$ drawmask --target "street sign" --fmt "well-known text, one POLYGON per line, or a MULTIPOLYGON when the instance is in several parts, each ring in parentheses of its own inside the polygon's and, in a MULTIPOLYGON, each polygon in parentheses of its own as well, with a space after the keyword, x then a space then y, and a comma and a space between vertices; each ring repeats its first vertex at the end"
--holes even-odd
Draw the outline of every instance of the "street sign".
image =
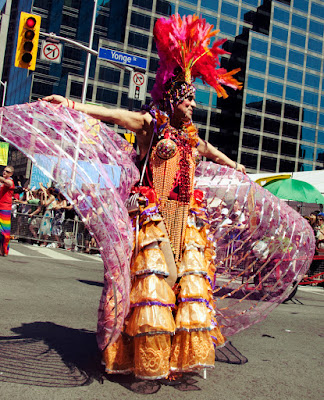
POLYGON ((146 90, 147 84, 147 75, 141 72, 136 71, 132 71, 131 73, 128 98, 132 99, 136 99, 137 100, 144 101, 145 99, 146 90))
POLYGON ((52 62, 57 63, 61 63, 62 49, 62 44, 60 43, 54 43, 43 40, 41 49, 40 60, 52 62))
POLYGON ((117 63, 146 70, 147 66, 147 59, 133 55, 125 53, 110 49, 105 49, 100 47, 99 49, 98 56, 99 59, 103 59, 117 63))

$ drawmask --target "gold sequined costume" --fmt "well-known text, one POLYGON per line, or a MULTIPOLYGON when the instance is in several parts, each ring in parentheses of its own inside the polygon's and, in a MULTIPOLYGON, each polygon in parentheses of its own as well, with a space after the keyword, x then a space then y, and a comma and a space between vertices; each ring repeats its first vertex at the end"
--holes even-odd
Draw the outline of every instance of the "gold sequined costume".
POLYGON ((193 186, 195 169, 196 147, 199 139, 196 128, 191 124, 178 131, 169 124, 167 115, 156 109, 150 109, 156 123, 156 136, 151 152, 147 179, 147 183, 154 192, 156 200, 142 206, 139 220, 140 228, 138 239, 138 254, 134 254, 131 270, 133 280, 130 298, 131 309, 122 333, 116 343, 107 347, 103 354, 103 361, 108 373, 133 373, 140 379, 157 379, 166 377, 173 372, 188 372, 214 366, 215 354, 215 347, 224 344, 224 340, 216 321, 211 284, 215 272, 213 243, 208 239, 208 225, 204 219, 204 213, 202 205, 202 192, 196 193, 193 186), (170 271, 160 245, 166 241, 170 242, 177 268, 178 281, 172 289, 164 280, 170 271), (163 220, 168 235, 159 228, 163 220))

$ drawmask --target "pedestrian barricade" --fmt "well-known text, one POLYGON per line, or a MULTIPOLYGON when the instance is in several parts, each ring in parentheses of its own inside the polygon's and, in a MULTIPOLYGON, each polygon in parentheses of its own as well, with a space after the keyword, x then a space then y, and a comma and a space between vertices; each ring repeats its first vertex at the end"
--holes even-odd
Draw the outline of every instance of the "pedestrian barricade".
POLYGON ((63 220, 62 224, 54 230, 53 223, 53 218, 48 218, 44 219, 44 215, 39 214, 32 216, 29 214, 20 212, 14 209, 13 210, 11 220, 11 238, 23 242, 36 245, 51 247, 60 247, 67 250, 80 251, 91 253, 99 252, 96 246, 96 242, 91 236, 84 224, 75 213, 74 218, 67 218, 63 220), (46 229, 43 229, 45 225, 43 224, 47 224, 46 229))

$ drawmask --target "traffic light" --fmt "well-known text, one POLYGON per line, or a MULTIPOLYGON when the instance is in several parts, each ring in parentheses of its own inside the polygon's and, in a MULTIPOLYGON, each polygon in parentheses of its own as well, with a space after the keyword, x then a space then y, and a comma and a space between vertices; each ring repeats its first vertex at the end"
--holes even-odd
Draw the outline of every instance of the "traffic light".
POLYGON ((31 70, 35 70, 38 47, 39 36, 41 21, 41 17, 37 15, 29 14, 21 11, 19 26, 15 62, 15 66, 31 70))

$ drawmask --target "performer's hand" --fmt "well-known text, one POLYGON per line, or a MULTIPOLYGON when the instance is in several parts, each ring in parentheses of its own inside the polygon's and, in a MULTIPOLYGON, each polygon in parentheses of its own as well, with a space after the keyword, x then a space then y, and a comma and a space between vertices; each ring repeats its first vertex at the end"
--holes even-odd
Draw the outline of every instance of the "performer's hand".
POLYGON ((67 107, 69 106, 69 102, 67 98, 64 97, 59 95, 53 95, 47 96, 41 99, 37 99, 41 101, 46 101, 51 103, 53 104, 57 104, 62 105, 67 107))
POLYGON ((236 166, 236 170, 243 173, 244 174, 246 174, 246 169, 244 165, 237 163, 236 166))

